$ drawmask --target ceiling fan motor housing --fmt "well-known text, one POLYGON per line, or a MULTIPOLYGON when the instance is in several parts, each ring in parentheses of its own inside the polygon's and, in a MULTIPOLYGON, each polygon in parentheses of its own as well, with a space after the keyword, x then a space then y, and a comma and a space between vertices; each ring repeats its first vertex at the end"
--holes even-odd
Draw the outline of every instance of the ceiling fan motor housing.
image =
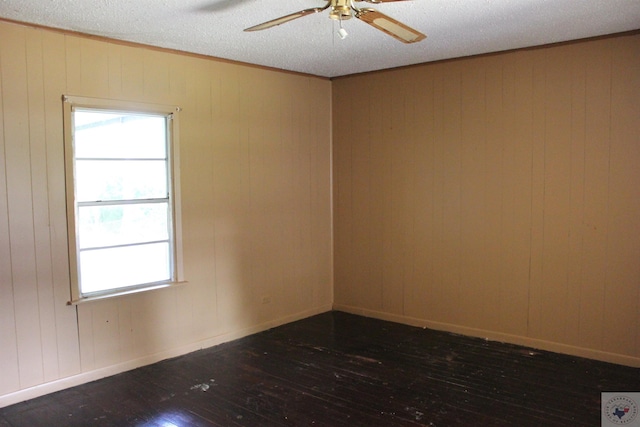
POLYGON ((352 18, 351 1, 349 0, 332 0, 331 5, 330 18, 336 20, 344 20, 352 18))

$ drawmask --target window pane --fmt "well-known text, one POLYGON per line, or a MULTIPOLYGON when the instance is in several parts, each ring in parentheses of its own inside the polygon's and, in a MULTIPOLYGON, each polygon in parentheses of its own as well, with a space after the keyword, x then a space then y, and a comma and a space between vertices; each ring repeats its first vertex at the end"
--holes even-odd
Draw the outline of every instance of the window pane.
POLYGON ((80 270, 82 293, 88 293, 143 284, 171 280, 169 243, 158 243, 154 244, 85 251, 80 252, 80 270))
POLYGON ((153 241, 168 240, 169 236, 168 203, 121 205, 94 206, 80 207, 78 211, 79 243, 80 249, 95 247, 112 246, 153 241))
POLYGON ((167 176, 166 161, 162 160, 138 161, 110 161, 76 160, 76 197, 79 202, 117 200, 129 200, 155 198, 166 198, 168 193, 167 186, 167 176))
POLYGON ((80 158, 152 158, 161 159, 166 158, 166 118, 162 116, 152 116, 129 113, 118 113, 75 110, 74 115, 74 131, 75 157, 80 158))

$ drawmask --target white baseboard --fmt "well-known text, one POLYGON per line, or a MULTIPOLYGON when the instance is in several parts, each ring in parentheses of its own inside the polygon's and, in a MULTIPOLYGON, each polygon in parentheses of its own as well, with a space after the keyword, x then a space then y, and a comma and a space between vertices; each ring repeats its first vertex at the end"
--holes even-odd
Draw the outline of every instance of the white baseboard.
POLYGON ((329 311, 333 308, 329 304, 266 322, 258 325, 209 338, 183 346, 149 355, 136 359, 64 378, 24 389, 0 396, 0 408, 55 392, 117 374, 167 359, 179 356, 241 338, 279 326, 329 311))
POLYGON ((339 304, 333 304, 334 310, 408 325, 426 328, 496 341, 520 345, 537 349, 581 357, 638 368, 640 364, 640 358, 621 354, 612 353, 532 338, 479 329, 452 324, 438 322, 362 308, 339 304))

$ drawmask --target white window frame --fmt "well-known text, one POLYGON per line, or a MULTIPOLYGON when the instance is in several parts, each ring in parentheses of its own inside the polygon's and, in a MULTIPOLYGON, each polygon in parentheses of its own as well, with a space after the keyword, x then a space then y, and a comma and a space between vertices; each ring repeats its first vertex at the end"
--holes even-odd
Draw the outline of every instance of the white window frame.
POLYGON ((183 265, 180 198, 179 147, 179 117, 180 107, 174 106, 64 95, 63 100, 63 112, 66 198, 67 210, 69 262, 71 289, 71 298, 68 304, 76 304, 89 301, 173 286, 185 283, 183 265), (172 276, 168 281, 157 282, 123 287, 116 284, 108 290, 83 294, 80 283, 78 231, 77 221, 78 215, 78 203, 76 199, 76 186, 73 113, 75 109, 142 114, 148 114, 166 117, 168 146, 167 154, 168 168, 169 207, 172 211, 171 231, 174 236, 170 237, 172 276))

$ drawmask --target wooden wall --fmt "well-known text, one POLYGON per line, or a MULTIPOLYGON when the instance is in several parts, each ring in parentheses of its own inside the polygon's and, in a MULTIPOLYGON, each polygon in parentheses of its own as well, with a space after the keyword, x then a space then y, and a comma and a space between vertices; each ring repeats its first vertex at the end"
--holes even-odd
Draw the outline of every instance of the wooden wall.
POLYGON ((337 79, 333 83, 335 275, 335 307, 347 311, 640 366, 640 35, 635 34, 451 61, 337 79))
POLYGON ((331 309, 332 297, 330 135, 331 81, 109 42, 0 22, 0 371, 0 406, 60 388, 251 333, 277 324, 331 309), (184 266, 188 285, 67 307, 70 298, 64 184, 62 94, 174 105, 182 107, 180 122, 181 169, 184 266))

